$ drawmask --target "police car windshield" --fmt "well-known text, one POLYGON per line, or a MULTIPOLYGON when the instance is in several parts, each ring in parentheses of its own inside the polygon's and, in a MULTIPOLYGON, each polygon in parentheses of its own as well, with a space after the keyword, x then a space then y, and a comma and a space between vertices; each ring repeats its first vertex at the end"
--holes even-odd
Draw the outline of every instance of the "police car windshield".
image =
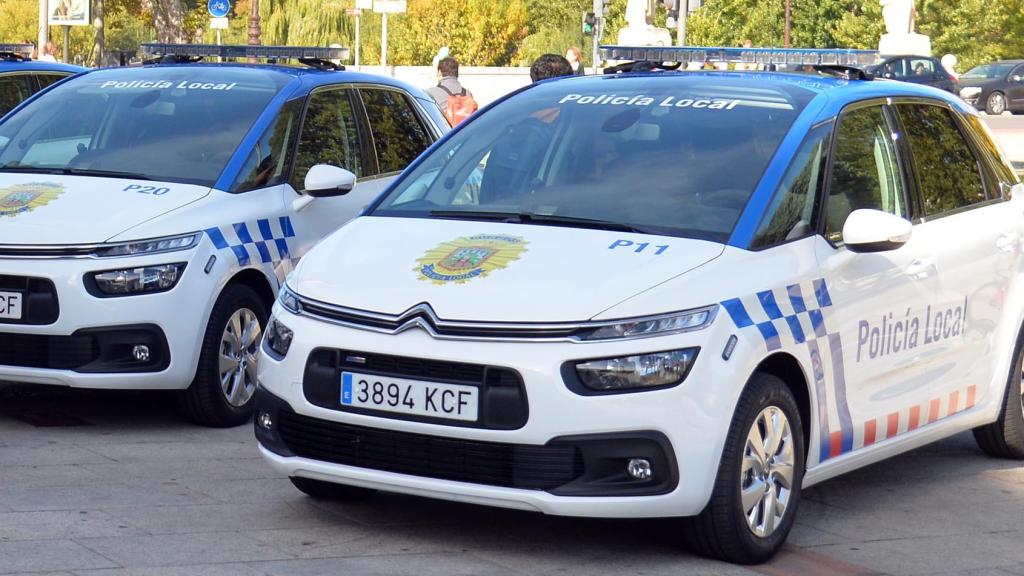
POLYGON ((46 172, 129 177, 212 186, 254 122, 287 80, 287 75, 259 70, 210 66, 181 66, 100 70, 59 85, 0 124, 0 171, 46 172))
POLYGON ((726 242, 777 146, 814 93, 789 82, 699 74, 666 74, 662 77, 632 76, 559 80, 534 87, 491 109, 439 146, 377 203, 371 215, 496 220, 527 224, 630 230, 726 242))

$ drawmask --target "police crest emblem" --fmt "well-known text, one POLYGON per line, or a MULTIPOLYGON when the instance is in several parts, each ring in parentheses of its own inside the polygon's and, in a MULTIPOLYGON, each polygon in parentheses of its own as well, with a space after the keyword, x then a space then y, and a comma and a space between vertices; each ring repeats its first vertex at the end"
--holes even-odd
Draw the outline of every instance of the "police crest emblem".
POLYGON ((20 184, 5 188, 0 188, 0 217, 13 216, 30 211, 47 204, 62 194, 65 186, 55 183, 46 183, 32 182, 34 183, 20 184))
POLYGON ((487 276, 490 272, 504 268, 526 251, 527 241, 521 237, 498 234, 479 234, 441 243, 435 248, 427 251, 417 262, 416 271, 420 279, 441 285, 451 282, 462 284, 476 278, 487 276))

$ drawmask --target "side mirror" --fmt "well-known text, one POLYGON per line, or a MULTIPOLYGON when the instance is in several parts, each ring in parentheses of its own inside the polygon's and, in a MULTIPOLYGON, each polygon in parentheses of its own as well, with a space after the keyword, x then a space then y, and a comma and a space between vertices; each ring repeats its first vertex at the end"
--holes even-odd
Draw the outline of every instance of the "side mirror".
POLYGON ((348 170, 327 164, 318 164, 311 167, 304 179, 305 194, 315 198, 341 196, 351 191, 356 186, 356 176, 348 170))
POLYGON ((881 252, 897 249, 904 245, 910 238, 912 231, 912 224, 904 218, 880 210, 868 209, 859 209, 852 212, 847 218, 843 227, 843 240, 848 249, 854 252, 863 253, 881 252))

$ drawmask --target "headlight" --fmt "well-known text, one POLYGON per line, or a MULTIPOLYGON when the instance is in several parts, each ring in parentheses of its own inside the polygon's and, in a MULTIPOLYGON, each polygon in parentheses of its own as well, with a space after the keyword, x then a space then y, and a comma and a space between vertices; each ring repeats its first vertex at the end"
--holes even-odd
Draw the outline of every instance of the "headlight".
POLYGON ((965 87, 960 90, 960 96, 963 98, 968 98, 973 97, 979 95, 982 91, 982 87, 965 87))
POLYGON ((189 249, 198 243, 201 233, 194 233, 186 235, 155 239, 126 242, 102 247, 95 252, 93 256, 102 257, 113 257, 170 252, 189 249))
POLYGON ((116 296, 159 292, 172 289, 180 279, 187 263, 170 264, 113 270, 93 273, 91 277, 101 296, 116 296))
POLYGON ((581 381, 586 388, 599 392, 611 392, 635 389, 663 387, 675 385, 683 381, 691 368, 697 356, 699 348, 685 349, 615 358, 592 360, 576 364, 575 369, 581 381))
POLYGON ((280 357, 286 356, 290 347, 293 337, 293 332, 278 319, 274 318, 269 322, 266 334, 266 342, 270 349, 280 357))
POLYGON ((712 323, 717 313, 718 305, 713 305, 708 307, 671 314, 624 320, 602 324, 579 333, 576 338, 586 341, 599 340, 638 338, 698 330, 705 328, 712 323))
POLYGON ((288 288, 286 283, 280 290, 278 300, 285 309, 293 313, 297 314, 301 312, 301 304, 297 295, 288 288))

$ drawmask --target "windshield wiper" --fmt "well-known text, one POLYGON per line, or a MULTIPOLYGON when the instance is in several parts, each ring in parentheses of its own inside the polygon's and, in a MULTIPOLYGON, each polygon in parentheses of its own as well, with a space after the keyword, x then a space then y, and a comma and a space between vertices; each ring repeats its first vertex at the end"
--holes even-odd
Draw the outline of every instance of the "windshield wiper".
POLYGON ((651 232, 624 223, 602 220, 522 212, 480 211, 446 210, 435 210, 430 212, 431 217, 474 220, 492 220, 510 223, 533 224, 595 229, 645 234, 650 234, 651 232))
POLYGON ((46 167, 41 167, 13 163, 0 166, 0 171, 28 173, 87 176, 118 178, 141 180, 153 180, 149 176, 139 173, 105 170, 74 168, 46 167))

